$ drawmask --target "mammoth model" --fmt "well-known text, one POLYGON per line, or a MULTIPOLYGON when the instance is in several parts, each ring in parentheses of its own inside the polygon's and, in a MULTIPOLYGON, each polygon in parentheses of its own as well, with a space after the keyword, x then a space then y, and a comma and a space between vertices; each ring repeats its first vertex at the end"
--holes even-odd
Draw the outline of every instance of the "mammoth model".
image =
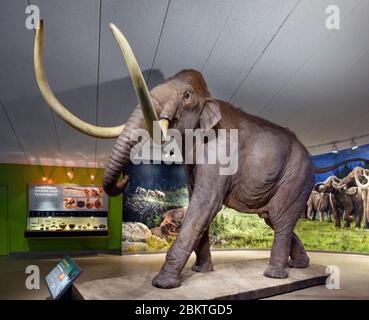
POLYGON ((155 191, 154 190, 150 190, 150 188, 147 192, 147 196, 149 196, 155 198, 156 196, 155 191))
POLYGON ((238 129, 238 153, 230 155, 239 159, 238 171, 231 175, 219 175, 220 163, 184 165, 187 177, 190 200, 186 215, 176 240, 166 255, 166 261, 152 282, 155 287, 171 288, 180 286, 180 274, 193 250, 196 254, 196 261, 192 269, 199 272, 205 272, 213 269, 211 258, 208 232, 210 223, 223 205, 243 212, 259 214, 273 230, 275 234, 269 264, 264 272, 265 276, 275 278, 288 278, 288 267, 306 268, 309 264, 309 259, 301 242, 294 231, 297 221, 304 209, 314 184, 314 172, 327 172, 342 164, 323 169, 314 168, 307 150, 290 131, 258 117, 248 114, 226 102, 213 98, 209 93, 206 82, 200 72, 193 70, 184 70, 169 78, 149 92, 132 50, 122 33, 113 24, 109 24, 125 59, 135 88, 139 103, 125 125, 110 128, 94 126, 79 119, 65 108, 57 99, 50 89, 44 70, 42 58, 43 26, 42 21, 36 33, 34 59, 36 78, 43 96, 53 110, 63 119, 81 132, 97 137, 106 138, 118 137, 106 166, 103 181, 103 186, 106 193, 111 196, 119 195, 125 187, 129 178, 124 175, 125 166, 130 162, 130 152, 136 141, 133 137, 136 129, 145 128, 153 135, 153 122, 159 119, 164 136, 168 127, 177 129, 184 135, 186 129, 199 129, 206 131, 212 128, 219 129, 238 129), (119 179, 123 172, 123 179, 119 179))
POLYGON ((150 188, 147 192, 147 195, 158 200, 164 201, 165 199, 165 193, 156 189, 154 190, 150 190, 150 188))
POLYGON ((314 220, 316 217, 316 215, 319 215, 319 220, 324 221, 325 214, 327 214, 328 220, 331 223, 331 217, 332 213, 336 219, 336 201, 332 193, 320 192, 313 190, 308 200, 307 205, 307 218, 314 220))
POLYGON ((146 196, 147 194, 147 190, 144 188, 138 186, 135 191, 135 193, 139 194, 141 196, 146 196))
POLYGON ((165 200, 165 193, 156 189, 155 191, 155 195, 156 199, 163 201, 165 200))
POLYGON ((335 187, 339 190, 353 190, 356 186, 357 194, 357 198, 362 200, 363 209, 363 213, 365 218, 365 223, 364 227, 369 229, 369 198, 368 194, 369 190, 369 169, 365 169, 361 167, 355 167, 347 176, 340 180, 336 178, 335 187))
POLYGON ((187 208, 177 208, 168 211, 164 213, 163 217, 163 221, 161 222, 160 227, 164 232, 163 233, 170 235, 177 235, 183 222, 184 218, 186 214, 187 208))
POLYGON ((344 227, 346 228, 350 227, 351 222, 355 219, 355 227, 360 229, 363 215, 363 202, 361 193, 356 186, 352 186, 348 188, 345 184, 341 184, 339 179, 335 176, 329 176, 324 182, 320 182, 315 185, 314 188, 316 190, 320 193, 327 194, 333 194, 335 201, 334 206, 335 204, 334 212, 335 224, 337 228, 340 227, 340 218, 339 211, 343 212, 344 227))

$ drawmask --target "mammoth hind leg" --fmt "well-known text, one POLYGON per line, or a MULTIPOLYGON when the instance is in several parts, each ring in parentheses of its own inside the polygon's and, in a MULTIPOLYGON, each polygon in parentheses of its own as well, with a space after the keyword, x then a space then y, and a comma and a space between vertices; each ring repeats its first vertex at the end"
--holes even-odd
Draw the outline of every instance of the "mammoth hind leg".
POLYGON ((213 264, 211 260, 210 246, 209 235, 209 230, 207 230, 198 244, 194 249, 194 250, 196 254, 196 261, 193 265, 191 269, 192 271, 199 272, 206 272, 213 271, 213 264))
POLYGON ((294 233, 293 233, 291 245, 290 257, 289 264, 288 262, 289 267, 298 268, 307 268, 309 265, 310 260, 301 241, 298 236, 294 233))
POLYGON ((290 222, 286 225, 280 222, 275 224, 270 218, 264 220, 274 231, 275 234, 270 257, 269 264, 264 272, 264 276, 272 278, 287 278, 289 274, 287 270, 288 264, 288 257, 289 257, 292 240, 293 231, 295 224, 290 222))
MULTIPOLYGON (((295 268, 307 268, 309 265, 310 260, 301 241, 294 231, 293 233, 291 242, 290 259, 288 262, 288 267, 295 268)), ((267 217, 265 220, 266 224, 274 230, 273 226, 271 222, 267 217)))

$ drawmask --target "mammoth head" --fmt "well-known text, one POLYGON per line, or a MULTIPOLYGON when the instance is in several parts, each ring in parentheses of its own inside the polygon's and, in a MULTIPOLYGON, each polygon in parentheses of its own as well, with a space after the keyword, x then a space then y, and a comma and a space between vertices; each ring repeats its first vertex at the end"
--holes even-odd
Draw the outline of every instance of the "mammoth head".
POLYGON ((128 42, 124 36, 114 24, 110 24, 109 26, 118 44, 127 65, 139 103, 125 124, 114 127, 101 127, 85 122, 74 115, 55 97, 48 83, 43 64, 43 22, 42 19, 36 32, 34 51, 34 63, 37 82, 43 97, 54 112, 65 121, 78 130, 88 135, 101 138, 111 138, 118 137, 106 166, 103 181, 103 186, 106 193, 111 196, 120 195, 129 180, 125 175, 122 180, 118 181, 130 159, 130 151, 137 141, 132 137, 137 129, 146 128, 152 138, 154 122, 159 120, 163 136, 169 127, 177 128, 182 132, 186 129, 202 128, 205 132, 215 126, 221 119, 220 109, 217 101, 211 98, 205 81, 200 72, 193 70, 184 70, 169 78, 149 92, 136 59, 128 42))
POLYGON ((358 187, 352 187, 348 188, 345 188, 344 190, 345 194, 352 196, 357 194, 358 190, 358 187))
POLYGON ((319 182, 315 184, 313 189, 318 192, 320 193, 325 192, 330 192, 334 190, 334 189, 337 190, 344 188, 343 187, 341 184, 341 180, 335 176, 330 176, 323 182, 319 182))
POLYGON ((351 177, 353 173, 355 182, 358 187, 362 189, 368 189, 369 187, 369 171, 368 169, 364 169, 360 167, 356 167, 350 174, 351 177))
POLYGON ((151 92, 151 98, 161 106, 161 111, 159 117, 161 121, 167 120, 170 126, 184 132, 184 129, 190 129, 201 128, 204 132, 214 127, 221 119, 220 109, 217 101, 211 98, 207 88, 207 85, 201 73, 191 69, 189 70, 183 70, 167 80, 162 84, 154 88, 151 92))
POLYGON ((358 166, 353 169, 347 176, 340 180, 338 186, 344 190, 345 194, 351 196, 356 195, 359 190, 362 197, 363 202, 364 214, 369 222, 369 199, 368 195, 369 189, 369 170, 358 166))

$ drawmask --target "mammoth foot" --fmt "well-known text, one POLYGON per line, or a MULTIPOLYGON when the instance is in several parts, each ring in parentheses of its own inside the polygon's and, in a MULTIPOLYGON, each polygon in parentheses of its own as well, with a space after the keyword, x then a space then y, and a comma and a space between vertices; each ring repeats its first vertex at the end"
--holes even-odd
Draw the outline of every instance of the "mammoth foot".
POLYGON ((269 265, 268 266, 265 270, 263 275, 266 277, 272 278, 276 278, 283 279, 288 277, 289 275, 288 271, 285 269, 286 268, 269 265))
POLYGON ((310 262, 309 258, 306 256, 307 257, 303 257, 294 259, 290 259, 288 263, 288 266, 291 268, 307 268, 309 266, 309 262, 310 262))
POLYGON ((195 262, 192 267, 191 270, 195 272, 209 272, 214 270, 214 267, 211 261, 207 261, 204 263, 199 263, 195 262))
POLYGON ((159 288, 167 289, 179 287, 181 285, 179 276, 178 275, 161 270, 157 275, 153 278, 152 283, 153 286, 159 288))

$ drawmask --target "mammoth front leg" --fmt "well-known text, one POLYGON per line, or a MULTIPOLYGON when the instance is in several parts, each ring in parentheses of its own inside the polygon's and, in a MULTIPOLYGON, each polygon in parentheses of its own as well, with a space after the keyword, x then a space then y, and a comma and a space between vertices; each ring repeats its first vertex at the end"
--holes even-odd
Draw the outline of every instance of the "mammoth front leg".
POLYGON ((349 209, 351 210, 349 210, 345 208, 344 213, 344 219, 345 223, 344 224, 344 228, 349 228, 351 223, 353 220, 352 216, 351 211, 352 208, 349 209))
POLYGON ((331 212, 329 209, 325 212, 327 212, 327 216, 328 222, 332 223, 330 222, 332 222, 331 212))
POLYGON ((199 203, 193 194, 189 207, 177 238, 171 248, 167 253, 165 262, 160 271, 153 279, 152 283, 155 287, 162 288, 172 288, 180 286, 180 273, 188 260, 192 252, 195 248, 199 249, 198 254, 202 251, 207 252, 208 241, 204 237, 205 231, 206 233, 213 218, 221 208, 222 201, 217 201, 209 204, 209 200, 199 203), (204 246, 201 246, 201 242, 204 238, 205 240, 204 246))
POLYGON ((209 243, 208 238, 204 233, 208 233, 208 229, 212 220, 221 208, 225 196, 229 187, 229 176, 221 176, 218 171, 218 167, 214 165, 203 165, 197 166, 195 183, 188 209, 179 233, 173 245, 167 253, 165 262, 160 271, 154 278, 152 283, 155 287, 164 288, 172 288, 180 286, 180 274, 193 250, 196 249, 199 264, 205 263, 209 263, 208 255, 209 251, 209 243))
POLYGON ((335 226, 337 229, 341 227, 341 220, 339 212, 337 208, 335 207, 332 208, 332 212, 331 214, 333 215, 335 226))
POLYGON ((363 214, 362 210, 358 209, 360 210, 357 210, 355 218, 355 228, 360 229, 361 227, 362 222, 363 214))
POLYGON ((307 212, 307 218, 311 220, 313 220, 313 209, 311 205, 308 205, 307 212))

